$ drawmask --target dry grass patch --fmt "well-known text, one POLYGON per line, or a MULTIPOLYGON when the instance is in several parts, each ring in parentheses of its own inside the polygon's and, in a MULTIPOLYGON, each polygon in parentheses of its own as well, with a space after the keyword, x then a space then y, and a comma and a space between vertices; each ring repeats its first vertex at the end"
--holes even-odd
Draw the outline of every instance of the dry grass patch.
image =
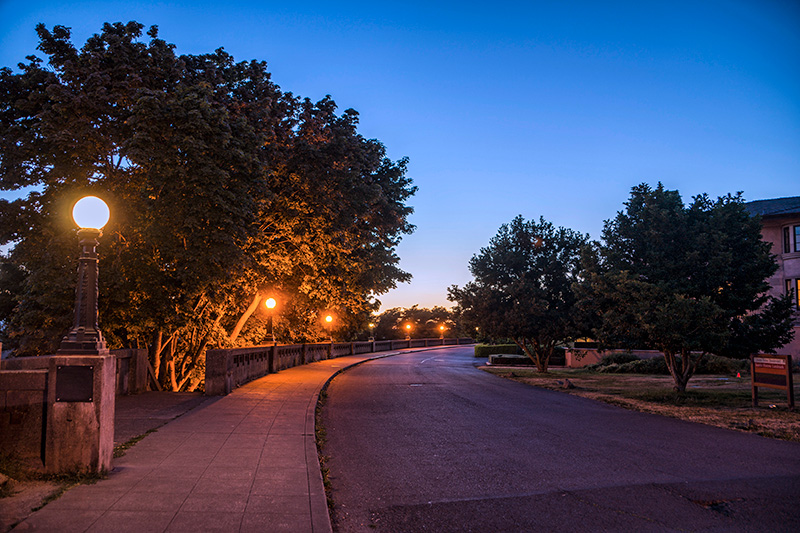
MULTIPOLYGON (((752 408, 750 376, 739 377, 719 375, 697 375, 690 380, 686 393, 679 394, 672 390, 673 382, 671 376, 630 374, 610 374, 589 372, 584 370, 556 370, 543 375, 532 369, 493 367, 481 367, 486 371, 505 378, 548 389, 557 390, 643 412, 652 413, 725 428, 754 433, 768 437, 800 442, 800 413, 796 410, 788 410, 786 402, 786 394, 781 391, 761 388, 759 392, 759 408, 752 408), (575 388, 567 388, 567 380, 575 388)), ((800 375, 794 374, 795 398, 800 398, 800 375)))

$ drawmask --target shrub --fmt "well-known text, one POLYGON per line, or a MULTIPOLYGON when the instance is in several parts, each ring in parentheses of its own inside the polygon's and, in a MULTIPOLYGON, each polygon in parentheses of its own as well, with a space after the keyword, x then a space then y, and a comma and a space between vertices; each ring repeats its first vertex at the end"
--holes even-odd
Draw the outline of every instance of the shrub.
POLYGON ((519 347, 515 344, 500 344, 496 345, 482 344, 477 344, 475 347, 475 357, 487 357, 494 354, 508 354, 523 355, 523 354, 519 347))
POLYGON ((612 364, 617 364, 619 365, 635 361, 640 360, 640 358, 628 352, 620 352, 616 353, 612 353, 604 355, 600 362, 596 365, 605 366, 612 364))
POLYGON ((749 373, 750 367, 750 360, 735 359, 714 355, 706 355, 700 363, 696 371, 697 374, 734 374, 738 372, 744 372, 749 373))
POLYGON ((500 354, 493 354, 489 356, 489 363, 493 365, 523 366, 529 366, 533 365, 533 361, 528 357, 524 355, 500 354))
POLYGON ((655 374, 662 375, 668 375, 669 371, 667 367, 666 362, 663 356, 660 356, 651 358, 632 361, 620 365, 620 372, 625 373, 655 374))
MULTIPOLYGON (((587 366, 588 370, 604 373, 630 373, 666 375, 669 373, 663 356, 644 359, 640 359, 630 354, 619 353, 604 356, 602 360, 596 364, 587 366)), ((700 362, 694 374, 734 374, 738 372, 749 372, 749 361, 736 359, 713 355, 706 355, 700 362)), ((676 364, 680 365, 680 357, 676 357, 676 364)))

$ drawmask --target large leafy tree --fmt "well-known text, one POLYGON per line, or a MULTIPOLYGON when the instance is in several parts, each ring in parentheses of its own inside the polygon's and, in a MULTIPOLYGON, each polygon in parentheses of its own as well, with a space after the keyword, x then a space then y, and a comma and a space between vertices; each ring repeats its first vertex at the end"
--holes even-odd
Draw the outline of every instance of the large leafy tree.
POLYGON ((580 335, 582 325, 572 286, 579 280, 581 249, 587 243, 588 237, 566 228, 557 227, 541 218, 537 221, 526 221, 519 215, 509 224, 502 225, 487 247, 483 248, 470 260, 470 270, 475 279, 461 288, 454 286, 449 289, 449 299, 456 302, 467 326, 479 327, 481 334, 495 338, 511 338, 536 365, 539 372, 546 372, 555 347, 580 335))
POLYGON ((271 80, 264 61, 236 62, 222 49, 206 55, 177 55, 152 26, 144 43, 141 23, 107 24, 80 49, 74 48, 67 27, 36 27, 47 62, 31 55, 17 72, 0 68, 0 190, 33 187, 29 196, 13 202, 0 201, 0 243, 15 245, 0 269, 4 288, 13 279, 13 288, 3 292, 1 312, 6 334, 22 354, 51 353, 70 321, 77 247, 69 213, 73 201, 89 192, 110 202, 113 216, 101 240, 101 324, 111 346, 148 346, 156 375, 163 386, 177 390, 198 386, 207 346, 264 340, 260 320, 247 321, 267 293, 282 292, 284 341, 309 340, 320 335, 316 316, 319 310, 335 308, 342 317, 361 316, 378 308, 376 297, 410 276, 398 268, 395 247, 403 235, 414 229, 406 220, 412 209, 404 203, 416 191, 406 175, 406 160, 390 161, 381 142, 365 139, 357 132, 358 114, 350 109, 339 115, 330 97, 315 103, 281 91, 271 80))
POLYGON ((791 301, 767 296, 767 278, 778 269, 767 243, 761 240, 759 220, 746 212, 740 195, 729 195, 712 200, 706 195, 698 196, 686 207, 677 191, 666 190, 660 182, 655 189, 644 183, 633 188, 625 210, 605 223, 602 244, 595 255, 586 255, 586 280, 580 289, 583 307, 597 317, 593 335, 605 347, 657 349, 663 353, 677 391, 683 391, 704 353, 744 356, 759 350, 769 351, 791 340, 791 301))
POLYGON ((409 335, 413 338, 437 338, 443 335, 450 338, 462 335, 458 325, 457 318, 451 310, 441 306, 435 306, 431 308, 421 308, 416 305, 409 308, 392 308, 384 311, 372 319, 373 326, 372 333, 377 340, 392 339, 402 339, 409 335))

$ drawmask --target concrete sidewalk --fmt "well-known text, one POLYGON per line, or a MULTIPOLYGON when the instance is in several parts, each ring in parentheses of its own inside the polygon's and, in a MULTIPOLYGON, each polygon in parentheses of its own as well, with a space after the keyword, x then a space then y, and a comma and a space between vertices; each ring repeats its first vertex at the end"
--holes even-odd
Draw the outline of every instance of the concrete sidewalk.
POLYGON ((161 427, 116 459, 108 478, 95 484, 75 487, 19 524, 14 531, 104 532, 253 531, 331 532, 331 528, 315 442, 315 408, 319 392, 327 380, 342 369, 364 361, 425 348, 342 357, 287 369, 246 384, 225 397, 208 397, 192 410, 161 427))

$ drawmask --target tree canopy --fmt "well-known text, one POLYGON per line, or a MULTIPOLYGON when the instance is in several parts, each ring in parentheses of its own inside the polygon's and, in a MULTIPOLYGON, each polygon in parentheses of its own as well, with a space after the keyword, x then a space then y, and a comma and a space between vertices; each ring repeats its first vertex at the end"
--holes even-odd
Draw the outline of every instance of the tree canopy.
POLYGON ((456 302, 467 327, 478 327, 482 335, 497 338, 511 338, 536 365, 539 372, 546 372, 550 358, 556 346, 580 336, 581 322, 572 285, 579 281, 581 249, 588 242, 588 237, 566 228, 557 227, 541 218, 537 221, 526 221, 519 215, 509 224, 502 225, 489 244, 471 259, 469 267, 474 279, 463 287, 453 286, 449 289, 449 299, 456 302))
POLYGON ((595 255, 587 254, 585 258, 585 281, 580 288, 583 307, 598 318, 592 334, 604 347, 657 349, 663 353, 677 390, 682 392, 704 353, 742 357, 758 351, 771 351, 791 340, 791 303, 787 298, 776 299, 767 295, 768 279, 777 269, 769 244, 761 239, 761 222, 746 212, 740 194, 723 196, 714 201, 706 195, 695 196, 691 204, 685 206, 678 191, 666 190, 660 182, 655 189, 644 183, 633 188, 625 210, 604 224, 603 241, 595 255))
POLYGON ((413 228, 407 220, 413 209, 405 203, 417 190, 407 176, 407 160, 390 161, 382 144, 358 134, 358 113, 350 108, 341 114, 329 96, 316 103, 281 90, 272 80, 264 61, 237 62, 221 48, 203 55, 176 55, 174 46, 159 38, 155 25, 142 40, 143 24, 106 24, 78 50, 71 42, 69 28, 36 26, 45 60, 32 55, 14 71, 0 68, 0 190, 30 189, 28 196, 11 202, 0 199, 0 243, 14 246, 0 266, 0 311, 6 337, 20 354, 51 354, 70 322, 78 248, 69 209, 85 193, 100 196, 110 204, 112 215, 100 243, 100 324, 111 347, 149 346, 155 370, 164 385, 176 390, 196 387, 202 374, 206 346, 262 341, 264 313, 246 313, 251 306, 276 293, 282 298, 277 330, 284 341, 312 340, 323 335, 318 313, 334 309, 344 322, 364 322, 379 305, 376 297, 411 277, 399 268, 395 247, 413 228))
POLYGON ((384 311, 372 320, 372 334, 377 340, 394 339, 402 339, 409 335, 414 338, 437 338, 443 335, 449 338, 463 336, 458 320, 454 313, 445 307, 437 306, 430 308, 421 308, 416 305, 409 308, 392 308, 384 311))

